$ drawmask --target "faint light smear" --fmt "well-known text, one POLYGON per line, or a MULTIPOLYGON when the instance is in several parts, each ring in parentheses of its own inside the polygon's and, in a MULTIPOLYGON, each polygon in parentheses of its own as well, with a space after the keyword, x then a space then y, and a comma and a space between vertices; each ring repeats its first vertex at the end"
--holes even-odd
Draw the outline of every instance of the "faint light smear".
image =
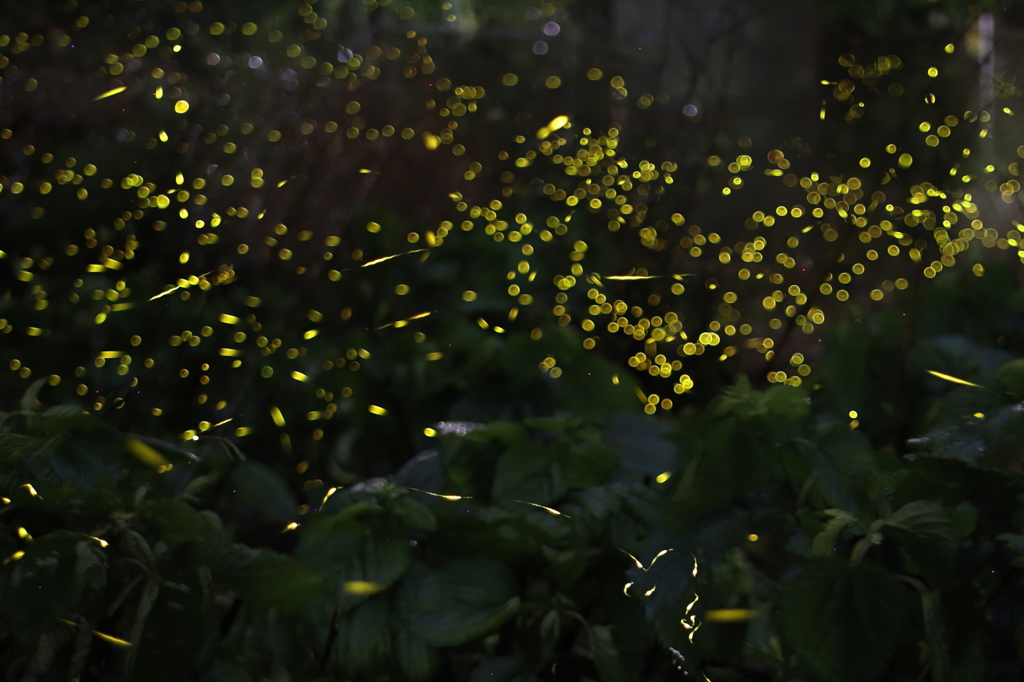
POLYGON ((936 377, 952 383, 975 387, 983 388, 983 386, 975 383, 933 370, 928 370, 928 373, 936 377))

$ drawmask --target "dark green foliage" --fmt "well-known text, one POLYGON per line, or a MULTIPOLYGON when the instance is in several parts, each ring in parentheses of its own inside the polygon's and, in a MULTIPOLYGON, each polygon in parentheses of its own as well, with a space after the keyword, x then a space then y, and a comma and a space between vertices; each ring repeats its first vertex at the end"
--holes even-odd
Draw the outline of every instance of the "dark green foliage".
MULTIPOLYGON (((910 441, 916 452, 898 457, 876 425, 865 429, 836 407, 845 399, 827 388, 754 390, 742 377, 702 411, 685 412, 671 429, 621 416, 601 423, 565 416, 462 426, 465 435, 448 434, 390 478, 371 478, 339 489, 302 485, 279 468, 248 460, 227 441, 200 438, 190 450, 146 440, 172 468, 132 456, 139 441, 71 408, 44 408, 26 399, 22 410, 0 416, 2 551, 0 645, 14 675, 58 680, 72 668, 94 676, 221 680, 293 679, 546 680, 553 665, 562 679, 641 682, 676 668, 715 679, 811 679, 839 682, 925 676, 944 681, 991 679, 1020 670, 1024 507, 1020 484, 1018 360, 986 364, 977 344, 946 338, 921 343, 919 354, 953 347, 982 389, 921 378, 921 437, 910 441), (83 627, 110 637, 80 636, 83 627)), ((860 332, 873 347, 892 343, 885 326, 860 332)), ((934 356, 927 366, 953 370, 934 356)))
POLYGON ((783 621, 785 632, 803 666, 823 679, 841 681, 875 679, 888 665, 890 659, 900 645, 907 624, 905 603, 908 599, 904 588, 895 580, 892 574, 874 565, 850 565, 844 561, 826 559, 810 561, 804 568, 801 574, 788 585, 784 598, 783 621))

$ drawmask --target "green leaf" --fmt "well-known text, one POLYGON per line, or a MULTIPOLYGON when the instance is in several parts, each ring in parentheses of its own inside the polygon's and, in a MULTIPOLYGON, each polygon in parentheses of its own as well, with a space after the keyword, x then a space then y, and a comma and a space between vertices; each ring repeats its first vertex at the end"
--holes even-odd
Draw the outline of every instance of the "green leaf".
POLYGON ((997 372, 996 383, 996 389, 1011 396, 1017 400, 1024 399, 1024 359, 1016 359, 1001 366, 997 372))
POLYGON ((824 512, 832 517, 826 524, 823 530, 814 537, 811 548, 813 554, 823 557, 832 555, 839 535, 843 529, 857 521, 857 517, 850 513, 840 509, 829 509, 824 512))
POLYGON ((402 621, 406 627, 432 646, 454 646, 491 631, 518 611, 520 604, 515 576, 505 564, 483 559, 467 558, 453 560, 439 569, 433 569, 421 564, 414 564, 399 588, 397 606, 402 621))
POLYGON ((949 680, 951 661, 951 657, 944 613, 942 608, 940 592, 933 590, 921 595, 923 624, 932 668, 933 679, 939 682, 945 682, 949 680))
POLYGON ((406 495, 399 498, 395 501, 393 509, 405 525, 410 529, 428 532, 437 531, 437 521, 432 511, 426 506, 406 495))
POLYGON ((618 462, 618 458, 613 450, 603 443, 597 442, 575 442, 570 444, 566 452, 559 452, 557 459, 559 464, 562 481, 567 488, 574 489, 581 489, 594 487, 604 483, 609 474, 618 462))
POLYGON ((295 553, 296 557, 315 572, 325 575, 334 574, 337 565, 350 559, 358 553, 364 538, 371 532, 367 527, 354 518, 354 511, 364 505, 354 505, 343 511, 334 513, 321 512, 313 516, 303 527, 303 534, 295 553))
POLYGON ((1014 566, 1024 568, 1024 535, 1013 534, 1009 533, 999 534, 996 539, 1006 543, 1007 549, 1016 556, 1011 560, 1014 566))
POLYGON ((33 639, 52 627, 56 618, 63 617, 73 608, 86 584, 77 548, 83 539, 80 534, 67 531, 54 531, 39 537, 24 547, 25 554, 18 560, 9 562, 0 569, 0 585, 6 584, 7 591, 0 614, 0 622, 20 639, 33 639))
POLYGON ((835 425, 825 431, 819 438, 812 457, 815 480, 812 494, 823 502, 825 506, 850 510, 859 515, 868 501, 864 492, 867 482, 877 474, 878 467, 873 455, 871 445, 860 430, 850 429, 844 425, 835 425))
POLYGON ((436 649, 427 644, 423 639, 408 630, 401 629, 393 641, 394 650, 401 672, 412 682, 423 682, 432 678, 441 664, 441 658, 436 649))
POLYGON ((978 510, 969 502, 965 500, 957 504, 949 513, 955 535, 958 541, 962 541, 966 539, 974 533, 977 524, 978 516, 978 510))
POLYGON ((219 577, 230 584, 245 603, 258 608, 278 608, 284 610, 291 610, 298 607, 302 599, 316 591, 320 584, 319 578, 294 558, 268 549, 255 549, 236 544, 226 550, 214 570, 219 577))
POLYGON ((386 589, 398 581, 408 568, 411 560, 411 547, 403 536, 389 537, 378 534, 373 534, 366 538, 357 557, 357 568, 345 579, 363 580, 375 583, 382 589, 386 589))
POLYGON ((294 496, 279 474, 269 467, 258 463, 247 461, 238 466, 233 472, 231 480, 232 492, 236 494, 236 498, 246 506, 259 513, 268 521, 284 525, 296 517, 298 504, 294 496))
POLYGON ((389 623, 390 605, 387 595, 381 595, 367 601, 354 610, 339 619, 337 635, 334 645, 334 663, 340 670, 353 675, 378 669, 387 661, 390 645, 389 623))
POLYGON ((802 573, 785 588, 783 610, 784 631, 802 666, 827 682, 869 682, 879 676, 900 644, 901 635, 907 630, 905 589, 884 569, 868 564, 850 565, 840 561, 818 559, 809 562, 802 573))
POLYGON ((512 447, 499 457, 495 474, 492 493, 495 499, 501 502, 525 501, 543 505, 550 505, 563 495, 566 489, 561 479, 556 460, 552 455, 551 449, 527 443, 512 447))
POLYGON ((624 682, 627 678, 616 646, 610 630, 606 626, 595 625, 590 628, 593 639, 593 657, 601 682, 624 682))
POLYGON ((20 407, 23 412, 30 412, 34 411, 37 397, 40 391, 47 381, 47 379, 38 379, 27 389, 21 400, 20 407))
POLYGON ((200 539, 211 530, 206 520, 187 503, 179 500, 163 499, 144 502, 142 509, 142 516, 156 523, 160 531, 161 538, 172 548, 184 543, 200 539))
POLYGON ((895 512, 885 521, 886 525, 903 529, 911 532, 928 540, 948 552, 954 551, 957 545, 957 535, 950 516, 941 505, 936 502, 917 500, 905 505, 895 512))

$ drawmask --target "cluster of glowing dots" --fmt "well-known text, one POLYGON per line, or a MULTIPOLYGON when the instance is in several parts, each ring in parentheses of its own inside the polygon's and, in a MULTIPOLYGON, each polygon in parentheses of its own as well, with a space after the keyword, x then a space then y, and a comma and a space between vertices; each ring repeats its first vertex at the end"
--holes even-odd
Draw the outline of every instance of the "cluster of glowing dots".
MULTIPOLYGON (((204 40, 241 35, 254 42, 246 67, 258 71, 269 62, 289 64, 312 88, 335 88, 350 93, 336 120, 302 122, 287 130, 228 117, 196 139, 171 127, 154 131, 125 131, 123 141, 172 158, 202 151, 218 160, 203 175, 179 171, 169 181, 132 173, 117 175, 85 159, 59 158, 29 141, 20 150, 43 177, 0 176, 0 192, 31 196, 30 217, 45 219, 48 202, 86 201, 103 192, 120 192, 133 200, 133 209, 109 217, 106 237, 86 226, 62 251, 34 257, 3 253, 19 281, 29 286, 32 312, 43 314, 51 296, 35 279, 45 280, 46 270, 81 266, 81 274, 67 295, 72 303, 88 307, 97 326, 113 316, 168 296, 188 301, 194 292, 232 285, 238 276, 232 264, 167 282, 162 291, 135 292, 128 277, 119 276, 153 233, 185 234, 191 244, 172 255, 182 267, 205 248, 237 258, 266 247, 277 261, 298 262, 294 244, 321 244, 323 261, 350 260, 315 270, 331 283, 390 260, 442 248, 447 240, 483 234, 515 252, 517 264, 506 276, 511 303, 506 320, 477 319, 478 326, 496 334, 515 324, 521 309, 551 296, 547 304, 556 325, 581 329, 584 349, 598 349, 603 338, 620 333, 639 347, 626 362, 635 372, 669 381, 674 396, 695 386, 689 366, 705 355, 723 363, 745 350, 759 353, 772 383, 800 385, 812 372, 811 359, 796 351, 776 359, 780 344, 793 329, 812 336, 825 323, 829 310, 861 293, 873 302, 912 286, 907 277, 866 282, 892 258, 928 279, 954 265, 971 244, 1015 251, 1024 263, 1023 226, 985 226, 971 192, 979 184, 1010 204, 1021 199, 1018 162, 1009 163, 1004 177, 994 166, 972 163, 969 145, 945 178, 908 181, 915 158, 895 143, 864 156, 845 174, 825 174, 791 160, 781 148, 755 156, 749 137, 737 141, 742 152, 731 158, 719 151, 705 160, 723 201, 738 201, 753 182, 781 183, 788 201, 755 209, 742 224, 699 227, 672 207, 678 163, 670 159, 636 159, 620 146, 621 129, 577 126, 567 114, 553 117, 497 155, 501 195, 473 203, 454 187, 452 215, 433 227, 404 235, 409 248, 368 259, 369 254, 341 252, 342 236, 292 228, 265 218, 270 200, 252 201, 253 191, 271 195, 295 178, 276 176, 241 153, 256 144, 284 145, 322 134, 371 144, 396 141, 471 159, 461 178, 465 183, 480 177, 494 160, 476 158, 458 139, 459 120, 478 111, 489 92, 435 77, 427 40, 409 31, 407 48, 371 46, 362 56, 332 45, 330 59, 316 49, 327 24, 310 3, 297 11, 308 28, 303 44, 289 42, 281 31, 256 24, 185 21, 159 35, 136 31, 123 55, 106 54, 103 67, 114 78, 130 71, 143 75, 129 86, 98 89, 94 102, 117 102, 142 86, 155 103, 184 118, 197 114, 198 96, 170 59, 202 31, 204 40), (410 82, 431 76, 426 109, 435 115, 435 128, 401 127, 393 122, 370 123, 358 97, 391 70, 410 82), (596 220, 618 239, 639 247, 653 265, 639 264, 627 272, 595 272, 584 266, 592 252, 583 222, 596 220), (712 319, 699 328, 685 318, 686 291, 705 289, 716 301, 712 319), (533 260, 542 248, 567 251, 565 269, 544 279, 533 260), (263 235, 257 244, 233 237, 232 224, 255 220, 263 235), (536 186, 549 203, 545 216, 516 188, 536 186), (809 254, 835 252, 827 268, 808 267, 809 254), (90 289, 90 274, 104 277, 111 285, 90 289), (650 268, 683 262, 677 271, 650 268)), ((110 365, 131 389, 155 366, 154 343, 183 349, 215 345, 215 358, 191 367, 163 367, 181 377, 199 376, 198 404, 212 406, 219 418, 201 421, 181 434, 187 440, 235 420, 226 400, 211 396, 211 375, 281 352, 291 361, 304 356, 303 342, 316 338, 326 317, 347 322, 352 307, 305 311, 306 324, 291 339, 264 334, 260 300, 250 295, 241 309, 195 329, 181 329, 164 340, 134 334, 90 362, 96 370, 110 365)), ((849 55, 839 61, 850 77, 827 82, 848 120, 869 114, 855 81, 874 87, 900 72, 904 63, 895 54, 858 65, 849 55)), ((960 114, 938 111, 916 127, 929 147, 986 138, 997 115, 1013 116, 1009 108, 960 114)), ((287 372, 284 378, 311 386, 324 409, 307 412, 306 421, 331 420, 352 389, 329 390, 299 368, 287 372)), ((43 42, 25 34, 0 36, 0 71, 43 42)), ((322 371, 357 372, 372 352, 359 346, 322 361, 322 371)), ((109 402, 87 383, 87 363, 71 369, 77 395, 92 400, 92 408, 123 408, 123 398, 109 402)), ((54 330, 29 319, 0 319, 0 333, 47 338, 54 330)), ((628 98, 625 79, 591 67, 586 79, 608 87, 610 97, 628 98)), ((636 389, 645 412, 673 409, 673 398, 636 389)), ((275 406, 265 416, 281 429, 282 446, 292 448, 286 429, 291 418, 275 406)), ((537 370, 556 380, 564 371, 553 354, 537 370)), ((202 4, 178 2, 174 11, 190 18, 202 14, 202 4)), ((17 358, 8 369, 26 381, 39 378, 17 358)), ((634 102, 642 110, 667 100, 644 93, 634 102)), ((432 313, 394 320, 382 326, 402 329, 432 313)), ((214 69, 228 57, 209 51, 204 62, 214 69)), ((522 85, 516 73, 499 77, 502 87, 522 85)), ((388 415, 387 406, 365 405, 369 415, 388 415)), ((886 93, 903 97, 904 86, 888 82, 886 93)), ((561 88, 562 78, 546 76, 545 89, 561 88)), ((295 265, 295 274, 313 276, 309 263, 295 265)), ((275 377, 274 367, 258 363, 264 379, 275 377)), ((364 229, 374 235, 388 228, 369 221, 364 229)), ((252 425, 235 424, 235 436, 250 434, 252 425)), ((397 297, 412 293, 411 286, 396 282, 397 297)), ((88 17, 75 22, 75 31, 88 30, 88 17)), ((423 353, 428 362, 443 357, 439 350, 423 353)), ((60 374, 46 375, 49 385, 60 385, 60 374)), ((29 78, 26 92, 46 85, 29 78)), ((412 8, 398 8, 399 17, 412 18, 412 8)), ((71 34, 56 41, 66 49, 72 44, 71 34)), ((472 302, 478 293, 465 290, 462 300, 472 302)), ((0 130, 0 140, 12 140, 12 130, 0 130)), ((929 108, 939 104, 933 95, 926 99, 929 108)))

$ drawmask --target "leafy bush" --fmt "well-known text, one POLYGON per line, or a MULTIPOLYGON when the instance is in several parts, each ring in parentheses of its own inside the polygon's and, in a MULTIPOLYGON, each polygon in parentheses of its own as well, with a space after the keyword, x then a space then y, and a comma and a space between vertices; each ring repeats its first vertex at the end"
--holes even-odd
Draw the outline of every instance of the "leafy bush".
MULTIPOLYGON (((599 422, 564 416, 510 422, 441 424, 438 442, 392 475, 337 489, 246 458, 226 440, 200 437, 192 451, 123 433, 73 407, 42 408, 30 392, 19 411, 3 415, 0 453, 3 499, 2 640, 8 675, 25 679, 408 679, 517 680, 598 678, 604 682, 662 679, 674 669, 716 680, 813 679, 832 681, 912 678, 926 673, 936 680, 1012 679, 1020 674, 1024 503, 1021 492, 1022 360, 1008 360, 955 383, 923 380, 922 436, 911 440, 912 454, 874 445, 855 415, 838 412, 832 390, 777 386, 760 393, 741 378, 703 410, 688 410, 666 430, 649 420, 622 413, 599 422)), ((892 329, 861 330, 870 343, 884 345, 892 329)))

